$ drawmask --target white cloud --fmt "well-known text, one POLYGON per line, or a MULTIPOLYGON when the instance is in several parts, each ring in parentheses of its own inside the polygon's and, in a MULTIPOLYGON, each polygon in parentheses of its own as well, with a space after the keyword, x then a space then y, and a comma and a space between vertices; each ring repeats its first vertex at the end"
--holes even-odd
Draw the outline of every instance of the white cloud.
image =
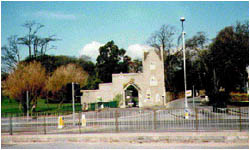
MULTIPOLYGON (((90 57, 92 61, 96 62, 96 59, 99 54, 99 48, 105 44, 100 43, 96 41, 92 41, 92 42, 85 45, 84 46, 79 52, 80 56, 85 55, 90 57)), ((143 53, 145 51, 147 51, 152 48, 153 47, 151 47, 147 45, 136 44, 132 44, 131 46, 130 44, 126 50, 126 55, 130 56, 133 59, 142 59, 143 53)))
POLYGON ((72 14, 68 14, 59 12, 43 11, 39 11, 33 14, 35 15, 33 16, 40 17, 51 19, 59 19, 68 20, 72 20, 76 19, 76 16, 72 14))
POLYGON ((87 44, 81 49, 79 53, 80 53, 80 57, 81 55, 85 55, 91 57, 91 60, 95 62, 97 57, 99 54, 99 48, 105 44, 102 44, 96 41, 92 41, 92 42, 87 44))
POLYGON ((135 44, 128 46, 127 50, 126 55, 130 56, 132 59, 142 59, 143 53, 145 51, 149 51, 147 50, 151 49, 151 47, 147 45, 135 44))

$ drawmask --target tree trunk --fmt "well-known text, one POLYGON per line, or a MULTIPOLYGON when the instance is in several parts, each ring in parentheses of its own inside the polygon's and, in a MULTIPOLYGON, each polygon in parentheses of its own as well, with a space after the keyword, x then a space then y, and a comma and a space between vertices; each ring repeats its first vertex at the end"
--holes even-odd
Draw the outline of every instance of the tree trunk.
POLYGON ((217 80, 215 68, 213 70, 213 81, 214 89, 214 93, 218 93, 218 88, 219 90, 218 85, 217 83, 219 82, 217 80))
POLYGON ((25 101, 27 100, 21 102, 21 103, 23 110, 24 113, 27 113, 28 109, 27 111, 27 106, 25 101))
MULTIPOLYGON (((49 109, 49 105, 48 96, 46 96, 47 105, 48 111, 49 109)), ((48 95, 48 94, 47 93, 47 95, 48 95)))
POLYGON ((58 109, 60 109, 64 101, 63 99, 58 105, 58 109))
POLYGON ((31 59, 31 46, 29 44, 28 48, 29 46, 29 56, 31 59))

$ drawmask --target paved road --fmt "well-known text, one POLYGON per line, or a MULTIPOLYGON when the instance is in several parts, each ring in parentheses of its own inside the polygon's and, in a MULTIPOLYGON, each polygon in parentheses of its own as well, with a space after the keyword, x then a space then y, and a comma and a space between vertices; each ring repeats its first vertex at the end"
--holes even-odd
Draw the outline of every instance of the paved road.
MULTIPOLYGON (((184 98, 176 100, 175 100, 168 103, 167 108, 183 108, 185 107, 184 98)), ((199 106, 200 104, 200 99, 201 101, 200 97, 195 97, 194 100, 194 104, 195 106, 199 106)), ((188 107, 190 108, 193 108, 193 98, 189 98, 187 99, 188 103, 188 107)))
POLYGON ((44 143, 42 144, 28 144, 8 145, 2 145, 2 149, 248 149, 249 145, 245 143, 201 143, 197 144, 191 143, 170 143, 172 144, 164 143, 145 143, 141 144, 137 143, 44 143))

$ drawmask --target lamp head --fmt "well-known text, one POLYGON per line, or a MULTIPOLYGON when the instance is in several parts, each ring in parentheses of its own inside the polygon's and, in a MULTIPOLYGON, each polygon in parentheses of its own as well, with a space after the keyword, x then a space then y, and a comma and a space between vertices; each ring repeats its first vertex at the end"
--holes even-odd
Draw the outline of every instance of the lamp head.
POLYGON ((182 17, 181 16, 180 21, 184 22, 186 20, 184 19, 186 18, 182 17))

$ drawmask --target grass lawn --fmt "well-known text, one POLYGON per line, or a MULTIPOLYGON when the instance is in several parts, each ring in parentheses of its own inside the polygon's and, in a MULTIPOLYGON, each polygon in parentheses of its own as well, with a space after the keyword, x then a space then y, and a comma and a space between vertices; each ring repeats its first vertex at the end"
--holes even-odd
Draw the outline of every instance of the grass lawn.
POLYGON ((2 96, 1 99, 1 113, 22 113, 21 109, 20 111, 19 108, 19 102, 18 104, 15 100, 7 98, 8 97, 2 96))
POLYGON ((229 104, 233 106, 237 106, 242 107, 240 106, 245 107, 249 106, 249 101, 236 101, 234 102, 230 102, 229 104))
MULTIPOLYGON (((50 113, 59 112, 72 111, 72 103, 66 103, 62 104, 60 108, 59 108, 58 104, 47 104, 45 99, 39 99, 38 102, 36 110, 36 112, 45 112, 50 113)), ((12 99, 10 99, 6 97, 2 96, 1 103, 1 112, 2 114, 7 113, 23 113, 22 110, 22 106, 20 110, 19 106, 19 103, 12 99)), ((79 103, 75 103, 75 111, 80 111, 81 109, 81 105, 79 103)))

